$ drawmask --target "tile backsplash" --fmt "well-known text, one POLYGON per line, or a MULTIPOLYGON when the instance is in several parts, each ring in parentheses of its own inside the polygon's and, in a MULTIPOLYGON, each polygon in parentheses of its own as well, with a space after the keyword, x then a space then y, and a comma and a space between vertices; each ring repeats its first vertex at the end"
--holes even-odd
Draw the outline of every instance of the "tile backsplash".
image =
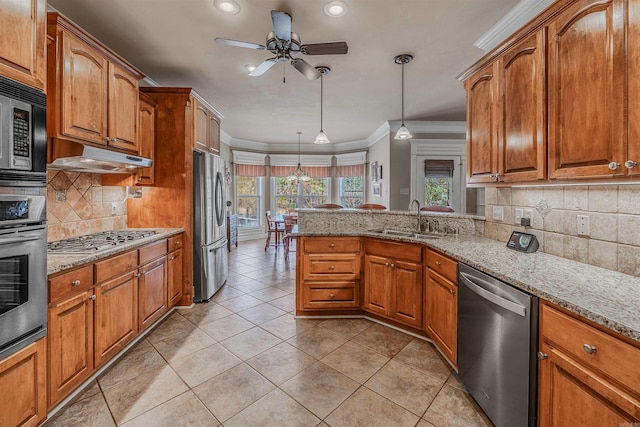
POLYGON ((126 228, 127 220, 126 187, 112 187, 102 186, 102 175, 64 171, 49 170, 47 177, 47 208, 48 242, 104 231, 126 228), (115 205, 115 213, 111 211, 115 205))
POLYGON ((636 276, 640 276, 640 222, 640 185, 587 185, 583 186, 494 188, 485 188, 486 215, 485 236, 505 243, 513 230, 524 231, 523 227, 514 224, 515 208, 531 209, 533 213, 532 226, 526 231, 536 235, 540 243, 540 250, 547 253, 636 276), (578 235, 577 229, 578 215, 588 216, 589 225, 589 236, 578 235), (493 212, 495 206, 503 208, 504 217, 502 221, 494 220, 493 212))

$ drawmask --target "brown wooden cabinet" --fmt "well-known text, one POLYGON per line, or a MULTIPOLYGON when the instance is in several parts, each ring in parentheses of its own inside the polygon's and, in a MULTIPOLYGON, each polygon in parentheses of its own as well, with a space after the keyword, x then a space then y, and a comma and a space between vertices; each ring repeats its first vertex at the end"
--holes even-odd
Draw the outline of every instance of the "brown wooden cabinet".
POLYGON ((167 260, 166 254, 162 257, 146 264, 139 268, 139 280, 138 284, 139 288, 139 330, 143 330, 152 324, 164 314, 168 308, 168 292, 167 287, 168 283, 167 260))
MULTIPOLYGON (((58 13, 49 13, 47 17, 47 33, 55 41, 48 46, 48 94, 47 129, 48 136, 53 139, 100 145, 137 154, 139 150, 137 139, 138 113, 138 81, 144 76, 138 71, 77 26, 58 13)), ((50 155, 55 157, 62 147, 56 147, 55 140, 50 155)))
POLYGON ((623 165, 626 159, 625 115, 625 0, 600 1, 596 0, 581 0, 575 2, 549 23, 548 45, 549 55, 549 177, 553 179, 610 177, 623 175, 626 169, 623 165), (620 166, 610 170, 610 162, 617 162, 620 166))
POLYGON ((207 102, 197 96, 194 101, 194 108, 193 112, 195 135, 193 143, 193 148, 202 151, 218 154, 220 149, 220 126, 219 122, 220 118, 219 113, 212 107, 206 103, 207 102))
POLYGON ((420 329, 423 325, 423 295, 422 272, 422 250, 420 245, 386 241, 375 239, 365 239, 364 284, 364 309, 373 313, 388 317, 410 326, 420 329))
POLYGON ((183 285, 183 264, 182 249, 179 249, 168 254, 168 260, 168 307, 171 308, 177 304, 182 299, 183 285))
POLYGON ((332 238, 324 237, 305 237, 300 239, 300 255, 296 258, 297 266, 297 291, 300 296, 297 300, 297 308, 299 312, 305 310, 349 309, 360 308, 361 304, 360 293, 360 237, 336 237, 332 238))
POLYGON ((640 347, 615 336, 605 330, 551 305, 541 302, 540 313, 539 393, 538 403, 540 427, 578 425, 587 427, 636 425, 640 420, 640 347))
POLYGON ((44 91, 46 90, 46 0, 0 0, 0 45, 0 75, 44 91))
POLYGON ((453 365, 457 365, 457 272, 457 261, 425 247, 425 258, 426 262, 425 269, 425 325, 427 333, 437 346, 453 365))
POLYGON ((46 392, 46 383, 47 379, 46 368, 46 338, 42 338, 0 362, 0 407, 0 425, 9 427, 18 426, 30 427, 38 425, 47 418, 46 392))
MULTIPOLYGON (((155 102, 147 96, 140 92, 139 97, 138 137, 139 149, 140 156, 152 159, 154 158, 155 140, 155 102)), ((154 179, 155 165, 148 168, 139 169, 134 176, 134 185, 154 185, 154 179)))

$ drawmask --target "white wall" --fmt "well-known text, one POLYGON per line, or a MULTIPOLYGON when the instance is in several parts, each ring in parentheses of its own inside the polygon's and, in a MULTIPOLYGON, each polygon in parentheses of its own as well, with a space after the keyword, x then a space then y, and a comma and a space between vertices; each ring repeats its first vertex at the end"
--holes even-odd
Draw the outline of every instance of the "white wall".
POLYGON ((365 203, 375 203, 390 207, 389 201, 390 163, 390 146, 389 135, 385 135, 372 145, 369 147, 367 168, 366 173, 366 190, 365 203), (370 164, 377 161, 378 165, 382 165, 383 178, 379 181, 381 188, 381 193, 380 197, 373 195, 373 184, 371 180, 371 175, 370 164))

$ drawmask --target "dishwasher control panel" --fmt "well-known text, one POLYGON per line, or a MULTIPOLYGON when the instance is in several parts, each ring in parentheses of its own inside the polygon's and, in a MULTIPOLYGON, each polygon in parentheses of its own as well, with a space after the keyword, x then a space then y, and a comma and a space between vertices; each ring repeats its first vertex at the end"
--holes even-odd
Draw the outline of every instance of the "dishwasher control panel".
POLYGON ((539 243, 535 235, 530 234, 521 232, 513 231, 507 243, 507 247, 511 249, 517 250, 523 252, 535 252, 539 247, 539 243))

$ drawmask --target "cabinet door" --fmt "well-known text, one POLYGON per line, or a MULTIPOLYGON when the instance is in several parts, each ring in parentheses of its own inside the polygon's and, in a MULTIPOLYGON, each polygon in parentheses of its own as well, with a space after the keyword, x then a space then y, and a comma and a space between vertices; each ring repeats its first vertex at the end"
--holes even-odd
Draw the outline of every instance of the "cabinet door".
POLYGON ((423 299, 422 270, 420 265, 414 263, 399 261, 392 261, 390 266, 393 277, 393 307, 392 316, 399 321, 408 325, 421 328, 423 319, 423 299))
POLYGON ((624 124, 625 45, 624 22, 624 0, 582 0, 575 2, 550 23, 548 39, 549 77, 548 95, 549 99, 549 179, 610 177, 624 174, 626 144, 624 124), (609 169, 609 162, 618 162, 622 166, 613 170, 609 169))
POLYGON ((457 286, 452 283, 437 273, 427 269, 426 273, 428 278, 426 286, 426 329, 428 334, 434 341, 438 347, 454 365, 457 364, 457 286))
POLYGON ((545 57, 545 32, 542 29, 524 41, 510 49, 498 62, 500 88, 498 102, 498 171, 500 175, 500 181, 509 182, 542 180, 546 178, 546 119, 545 74, 546 70, 545 57))
POLYGON ((209 147, 209 151, 213 153, 218 154, 220 150, 220 125, 217 119, 211 114, 210 117, 210 126, 209 147))
POLYGON ((61 134, 102 145, 107 145, 107 98, 108 62, 100 53, 87 44, 68 33, 61 31, 62 45, 63 51, 58 71, 62 76, 62 85, 59 89, 61 102, 60 123, 61 134))
POLYGON ((46 78, 46 58, 45 54, 46 34, 46 0, 0 0, 0 39, 0 75, 4 76, 44 91, 46 78))
POLYGON ((626 159, 631 162, 628 166, 627 173, 632 176, 640 175, 640 102, 637 101, 640 99, 640 1, 636 0, 630 0, 628 3, 628 39, 627 43, 628 85, 627 105, 628 109, 628 134, 627 155, 626 159))
POLYGON ((496 110, 497 86, 496 65, 492 65, 478 72, 465 82, 467 94, 467 183, 483 183, 496 181, 497 165, 497 123, 496 110))
POLYGON ((210 118, 208 109, 201 103, 197 100, 194 100, 194 126, 195 130, 194 143, 194 149, 209 152, 209 146, 210 118))
POLYGON ((143 330, 154 322, 164 314, 167 310, 167 272, 166 255, 162 258, 140 267, 139 292, 139 330, 143 330))
MULTIPOLYGON (((140 156, 153 159, 154 158, 155 136, 155 109, 154 104, 146 101, 141 96, 139 106, 138 139, 140 156)), ((153 163, 151 167, 138 170, 135 177, 136 185, 152 185, 154 182, 154 174, 155 168, 153 163)))
POLYGON ((133 339, 138 331, 138 281, 135 270, 95 287, 96 296, 95 307, 95 367, 99 366, 113 357, 133 339))
POLYGON ((85 380, 93 371, 94 364, 93 317, 94 311, 93 290, 91 289, 49 307, 48 328, 49 360, 49 407, 53 407, 63 399, 85 380))
POLYGON ((183 291, 183 262, 182 249, 169 253, 168 264, 168 307, 170 308, 176 305, 182 299, 183 291))
POLYGON ((109 118, 108 122, 109 130, 109 145, 115 148, 131 151, 137 154, 139 151, 137 137, 137 127, 139 111, 138 106, 138 80, 125 69, 113 63, 109 63, 109 91, 108 104, 109 118))
POLYGON ((370 255, 365 255, 364 289, 365 294, 364 305, 366 310, 383 315, 388 316, 391 314, 391 276, 389 266, 390 264, 386 258, 370 255))
POLYGON ((42 338, 0 362, 0 409, 0 426, 16 426, 27 427, 39 425, 47 416, 46 399, 46 383, 47 379, 46 368, 46 338, 42 338))
POLYGON ((540 348, 542 352, 549 357, 539 362, 539 426, 546 427, 582 426, 586 427, 615 426, 634 426, 636 422, 640 421, 640 402, 631 398, 626 393, 622 392, 613 385, 562 352, 543 343, 540 348))

